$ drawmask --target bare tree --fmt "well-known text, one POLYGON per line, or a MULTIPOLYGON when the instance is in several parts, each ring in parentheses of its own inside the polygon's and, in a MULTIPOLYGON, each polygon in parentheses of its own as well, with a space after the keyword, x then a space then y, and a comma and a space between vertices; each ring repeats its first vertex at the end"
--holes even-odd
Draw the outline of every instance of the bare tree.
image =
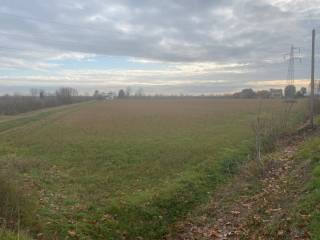
POLYGON ((31 88, 33 89, 30 89, 30 93, 32 97, 38 97, 39 91, 39 90, 35 88, 31 88))
POLYGON ((44 99, 45 95, 45 91, 44 90, 40 90, 39 95, 40 99, 44 99))
POLYGON ((125 93, 126 97, 130 97, 132 92, 132 88, 129 86, 128 86, 125 91, 125 93))
POLYGON ((142 97, 144 94, 144 92, 142 88, 138 88, 135 93, 135 96, 138 97, 142 97))
POLYGON ((62 87, 56 91, 56 96, 58 100, 65 104, 73 103, 72 102, 73 97, 79 96, 78 95, 78 93, 76 89, 68 87, 62 87))

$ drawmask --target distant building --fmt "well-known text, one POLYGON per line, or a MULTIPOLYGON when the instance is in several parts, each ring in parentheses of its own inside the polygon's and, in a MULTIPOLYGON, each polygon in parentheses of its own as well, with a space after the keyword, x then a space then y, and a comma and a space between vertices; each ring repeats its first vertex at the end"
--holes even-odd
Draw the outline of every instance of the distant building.
MULTIPOLYGON (((315 96, 320 96, 320 81, 318 80, 316 81, 315 82, 315 93, 314 91, 315 96)), ((310 93, 310 90, 309 91, 310 93)))
POLYGON ((270 89, 270 98, 282 98, 283 96, 283 90, 281 89, 270 89))
POLYGON ((114 100, 116 98, 116 94, 115 93, 110 91, 111 92, 105 93, 107 92, 100 92, 96 91, 94 95, 95 98, 99 100, 109 101, 110 100, 114 100))
POLYGON ((108 93, 104 95, 106 101, 110 100, 114 100, 116 96, 113 92, 108 92, 108 93))

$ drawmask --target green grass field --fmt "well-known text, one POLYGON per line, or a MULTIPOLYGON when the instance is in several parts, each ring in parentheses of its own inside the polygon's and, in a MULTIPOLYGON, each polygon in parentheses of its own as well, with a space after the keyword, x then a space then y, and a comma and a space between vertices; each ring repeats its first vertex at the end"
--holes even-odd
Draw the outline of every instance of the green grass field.
MULTIPOLYGON (((0 125, 0 153, 1 175, 11 184, 18 186, 16 192, 21 199, 21 224, 31 230, 31 234, 38 233, 44 239, 69 239, 157 239, 165 234, 168 226, 186 214, 190 209, 207 200, 217 184, 225 181, 240 163, 251 157, 254 144, 252 124, 260 107, 258 100, 227 100, 185 99, 183 100, 129 100, 88 103, 53 109, 1 120, 0 125)), ((263 100, 262 110, 268 113, 283 113, 284 103, 279 100, 263 100)), ((290 116, 290 126, 294 127, 303 120, 302 102, 298 102, 293 108, 293 112, 290 116)))

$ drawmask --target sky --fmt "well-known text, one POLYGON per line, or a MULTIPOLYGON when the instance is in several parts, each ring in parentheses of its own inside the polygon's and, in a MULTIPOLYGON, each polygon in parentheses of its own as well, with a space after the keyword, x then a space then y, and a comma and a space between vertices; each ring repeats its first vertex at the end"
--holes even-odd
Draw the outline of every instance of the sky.
MULTIPOLYGON (((147 94, 220 94, 234 92, 244 88, 263 89, 285 87, 287 80, 288 59, 286 55, 292 45, 300 49, 296 51, 295 80, 297 87, 307 86, 310 73, 310 59, 311 31, 314 27, 320 35, 320 0, 130 0, 46 0, 0 0, 0 94, 18 92, 27 92, 32 88, 40 88, 50 91, 58 87, 76 87, 80 92, 90 94, 96 89, 103 91, 116 91, 122 88, 130 87, 134 91, 140 88, 147 94)), ((317 40, 316 64, 320 69, 319 53, 319 40, 317 40)), ((320 78, 320 70, 316 70, 316 77, 320 78)))

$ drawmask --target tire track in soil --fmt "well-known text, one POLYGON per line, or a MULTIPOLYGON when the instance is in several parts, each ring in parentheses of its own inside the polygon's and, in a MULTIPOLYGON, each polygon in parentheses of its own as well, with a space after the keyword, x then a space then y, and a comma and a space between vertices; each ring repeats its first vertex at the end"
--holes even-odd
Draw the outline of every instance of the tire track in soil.
POLYGON ((33 126, 38 124, 41 127, 45 126, 48 122, 52 122, 56 121, 64 116, 79 110, 82 106, 78 104, 71 104, 73 105, 61 106, 53 108, 49 108, 44 110, 34 112, 24 116, 17 116, 17 117, 6 120, 0 122, 0 136, 9 133, 13 131, 22 130, 26 128, 28 128, 32 125, 33 126), (2 126, 2 124, 8 124, 8 126, 2 126))

